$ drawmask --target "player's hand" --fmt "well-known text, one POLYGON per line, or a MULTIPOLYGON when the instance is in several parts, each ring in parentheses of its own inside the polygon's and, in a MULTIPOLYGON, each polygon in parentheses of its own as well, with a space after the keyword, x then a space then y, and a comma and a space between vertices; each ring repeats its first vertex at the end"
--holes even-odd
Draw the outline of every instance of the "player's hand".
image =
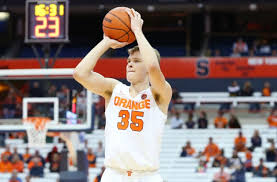
POLYGON ((133 9, 128 9, 130 8, 126 9, 126 11, 128 14, 131 20, 131 28, 134 33, 140 31, 142 31, 143 21, 143 19, 141 17, 140 13, 139 13, 132 8, 133 9))
POLYGON ((126 42, 120 42, 110 38, 105 35, 104 36, 104 41, 106 41, 106 42, 109 46, 110 48, 115 49, 121 48, 129 44, 126 42))

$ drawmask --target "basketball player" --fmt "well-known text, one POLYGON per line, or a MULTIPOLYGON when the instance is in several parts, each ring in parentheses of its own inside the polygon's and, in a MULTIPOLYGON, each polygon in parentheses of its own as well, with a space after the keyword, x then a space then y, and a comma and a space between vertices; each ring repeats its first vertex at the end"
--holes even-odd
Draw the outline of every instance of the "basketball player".
POLYGON ((106 118, 105 137, 105 160, 104 162, 106 169, 102 177, 101 182, 162 182, 162 178, 157 172, 159 165, 159 157, 162 133, 167 117, 167 112, 172 93, 171 87, 166 80, 160 69, 159 62, 159 55, 157 51, 153 49, 145 37, 142 30, 143 21, 140 14, 131 8, 127 10, 131 20, 131 28, 135 35, 138 45, 128 51, 129 55, 126 68, 127 75, 127 79, 130 83, 130 87, 112 78, 105 78, 98 73, 92 71, 101 55, 106 52, 109 48, 120 48, 126 45, 126 43, 121 43, 104 36, 103 40, 94 47, 84 58, 75 69, 74 74, 74 78, 85 87, 94 93, 103 96, 105 99, 106 109, 105 114, 106 118))

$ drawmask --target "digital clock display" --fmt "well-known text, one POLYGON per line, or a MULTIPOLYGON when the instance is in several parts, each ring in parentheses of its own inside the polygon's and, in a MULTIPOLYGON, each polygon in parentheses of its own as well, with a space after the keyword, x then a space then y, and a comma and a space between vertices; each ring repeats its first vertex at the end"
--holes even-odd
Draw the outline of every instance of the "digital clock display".
POLYGON ((49 0, 51 1, 43 0, 27 0, 26 3, 26 22, 25 20, 26 25, 25 42, 27 43, 54 42, 68 42, 68 0, 49 0))

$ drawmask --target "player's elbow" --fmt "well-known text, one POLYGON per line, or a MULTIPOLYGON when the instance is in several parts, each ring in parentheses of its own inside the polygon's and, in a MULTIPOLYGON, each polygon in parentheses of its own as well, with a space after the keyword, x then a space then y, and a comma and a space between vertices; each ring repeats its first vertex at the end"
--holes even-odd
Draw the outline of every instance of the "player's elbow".
POLYGON ((77 68, 75 68, 73 72, 73 78, 77 81, 83 80, 83 79, 87 77, 86 73, 77 68))
POLYGON ((152 63, 148 65, 148 69, 149 73, 153 73, 161 71, 160 70, 159 64, 158 64, 154 62, 155 63, 152 63))
POLYGON ((73 77, 76 81, 77 80, 80 78, 80 73, 79 73, 77 68, 75 68, 73 72, 73 77))

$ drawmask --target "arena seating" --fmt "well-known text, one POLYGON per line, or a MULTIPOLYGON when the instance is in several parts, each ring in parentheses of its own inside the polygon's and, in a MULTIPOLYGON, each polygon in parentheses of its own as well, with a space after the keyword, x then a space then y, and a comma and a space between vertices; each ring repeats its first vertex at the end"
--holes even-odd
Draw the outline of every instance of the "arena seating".
MULTIPOLYGON (((192 157, 183 158, 179 157, 182 147, 188 139, 190 141, 197 152, 202 151, 208 142, 208 137, 214 137, 214 142, 218 144, 220 148, 225 148, 225 157, 231 157, 232 154, 234 138, 236 137, 239 130, 235 129, 190 129, 192 130, 184 129, 174 130, 169 128, 167 124, 164 132, 161 156, 161 164, 160 173, 167 182, 183 182, 184 179, 191 182, 206 182, 211 181, 215 172, 219 171, 219 168, 211 168, 211 162, 208 163, 208 169, 206 173, 196 173, 195 170, 198 165, 199 159, 192 157)), ((266 125, 251 125, 243 128, 242 130, 247 139, 247 145, 250 146, 250 138, 253 134, 255 128, 259 128, 260 134, 264 143, 261 148, 257 148, 253 154, 253 161, 254 165, 257 165, 260 158, 264 158, 265 156, 264 152, 265 148, 269 147, 269 143, 266 142, 268 138, 276 138, 276 130, 272 129, 268 129, 266 125)), ((99 141, 104 141, 104 130, 96 130, 91 134, 87 134, 86 138, 88 141, 88 146, 94 149, 96 148, 99 141)), ((47 166, 44 171, 46 176, 43 178, 33 178, 31 182, 53 182, 59 178, 59 174, 49 172, 47 166)), ((91 181, 99 174, 105 158, 98 158, 97 161, 96 168, 89 168, 89 181, 91 181)), ((11 149, 16 146, 19 153, 24 153, 24 151, 26 146, 21 139, 7 139, 6 143, 11 145, 11 149)), ((253 177, 252 173, 246 173, 247 182, 273 182, 276 178, 261 178, 253 177)), ((44 158, 54 145, 55 144, 48 144, 39 151, 44 158)), ((0 174, 0 181, 6 182, 12 174, 0 174)), ((276 163, 267 162, 264 164, 272 170, 276 164, 276 163)), ((24 179, 28 173, 28 169, 25 167, 24 173, 18 175, 24 179)), ((239 155, 244 162, 245 158, 244 153, 239 153, 239 155)), ((59 152, 63 145, 58 143, 59 152)), ((34 149, 31 149, 30 153, 34 153, 34 149)), ((0 149, 1 154, 5 149, 0 149)), ((228 173, 232 170, 226 169, 228 173)))
MULTIPOLYGON (((187 97, 191 98, 204 97, 209 97, 207 98, 211 97, 213 98, 220 97, 229 97, 229 93, 227 92, 181 92, 180 94, 183 98, 187 98, 187 97)), ((262 95, 262 93, 260 92, 254 92, 253 96, 256 97, 261 97, 262 95)), ((272 92, 272 97, 277 97, 277 92, 272 92)))
MULTIPOLYGON (((32 178, 30 182, 57 182, 58 177, 59 179, 59 174, 57 173, 53 173, 49 171, 49 165, 47 162, 44 169, 44 177, 42 178, 32 178)), ((64 145, 60 143, 56 144, 51 144, 49 143, 45 145, 45 146, 38 149, 32 148, 30 148, 30 153, 32 154, 36 151, 34 150, 39 150, 41 156, 45 158, 47 157, 48 152, 50 152, 55 145, 58 149, 58 151, 61 151, 63 146, 64 145)), ((23 154, 25 153, 25 149, 27 146, 22 139, 6 139, 6 144, 10 145, 11 151, 13 151, 13 147, 17 147, 18 151, 18 153, 23 154)), ((22 173, 18 173, 18 176, 25 182, 26 175, 27 177, 29 173, 28 167, 27 169, 27 164, 24 164, 24 172, 22 173)), ((1 173, 0 177, 0 181, 3 182, 9 182, 9 177, 10 179, 11 175, 10 173, 1 173)), ((0 153, 4 152, 5 148, 0 148, 0 153)))
MULTIPOLYGON (((208 163, 208 169, 206 173, 196 173, 195 170, 198 165, 199 159, 192 157, 183 158, 179 157, 182 147, 188 139, 191 141, 193 147, 198 151, 202 151, 208 142, 208 137, 214 137, 214 142, 218 144, 220 148, 225 148, 225 157, 231 157, 234 144, 234 139, 237 135, 239 130, 235 129, 192 129, 190 130, 186 129, 172 130, 167 125, 164 132, 162 149, 160 158, 161 160, 161 164, 160 173, 167 182, 182 182, 185 180, 191 182, 211 182, 215 172, 219 171, 219 168, 211 168, 211 162, 208 163)), ((242 130, 247 139, 247 146, 250 146, 250 139, 255 129, 259 128, 260 134, 264 143, 261 148, 257 148, 253 154, 253 162, 254 166, 258 165, 259 159, 265 157, 264 151, 270 144, 266 142, 268 138, 276 138, 276 130, 272 129, 268 129, 266 125, 251 125, 243 126, 242 130)), ((97 130, 86 136, 91 147, 96 149, 98 141, 104 141, 104 130, 97 130)), ((253 177, 253 173, 246 173, 247 182, 275 182, 275 178, 263 178, 253 177)), ((99 173, 103 163, 103 159, 97 159, 97 168, 93 168, 89 170, 91 181, 99 173)), ((275 167, 276 163, 267 162, 264 164, 272 170, 275 167)), ((244 153, 239 153, 239 155, 244 162, 245 158, 244 153)), ((226 169, 228 173, 232 170, 226 169)))
MULTIPOLYGON (((93 48, 88 46, 90 45, 76 45, 72 46, 66 45, 62 50, 59 55, 59 57, 66 58, 83 57, 93 48)), ((182 57, 186 55, 186 51, 184 46, 155 46, 156 50, 157 48, 161 54, 162 57, 182 57)), ((35 55, 31 47, 24 46, 19 53, 18 57, 23 58, 33 58, 36 56, 35 55)), ((121 49, 111 50, 111 56, 114 57, 127 57, 128 55, 127 48, 125 48, 121 49)), ((57 47, 53 47, 51 51, 51 56, 54 56, 56 51, 57 47)), ((42 55, 43 57, 43 51, 39 48, 38 47, 38 51, 41 57, 42 55)))
MULTIPOLYGON (((223 56, 227 57, 231 55, 233 51, 233 44, 237 41, 239 37, 233 36, 214 36, 210 38, 208 46, 212 53, 212 56, 214 56, 214 54, 215 50, 219 50, 221 54, 221 56, 223 56)), ((259 39, 258 37, 252 36, 243 36, 242 38, 244 42, 246 42, 248 46, 248 50, 250 50, 252 47, 253 49, 254 41, 259 39)), ((276 49, 276 40, 272 39, 269 44, 272 50, 276 49)), ((261 53, 257 51, 255 52, 255 56, 270 56, 273 54, 269 53, 261 53)), ((241 56, 249 56, 249 52, 245 52, 247 53, 242 53, 241 56)))
MULTIPOLYGON (((192 98, 210 98, 225 97, 223 98, 229 97, 229 93, 227 92, 181 92, 180 95, 183 99, 192 98)), ((262 93, 260 92, 254 92, 253 97, 261 97, 262 95, 262 93)), ((271 96, 273 97, 277 97, 277 92, 272 92, 271 96)))
POLYGON ((196 103, 196 106, 200 106, 202 102, 203 103, 223 103, 228 102, 232 103, 233 106, 238 106, 236 105, 240 102, 269 102, 271 107, 275 106, 274 105, 274 99, 276 99, 277 101, 277 92, 272 92, 272 93, 271 97, 262 97, 261 92, 254 92, 253 96, 249 97, 229 97, 229 93, 227 92, 181 92, 180 95, 182 98, 182 102, 185 103, 196 103))
MULTIPOLYGON (((59 57, 65 58, 72 57, 70 58, 79 57, 83 57, 89 52, 91 48, 86 45, 76 45, 73 47, 65 46, 62 50, 59 55, 59 57)), ((36 57, 31 47, 29 46, 24 46, 19 53, 18 57, 25 58, 32 58, 36 57)), ((52 47, 50 55, 53 57, 55 55, 57 48, 58 47, 52 47)), ((43 56, 43 53, 40 47, 38 47, 38 53, 41 55, 39 56, 43 56)))

